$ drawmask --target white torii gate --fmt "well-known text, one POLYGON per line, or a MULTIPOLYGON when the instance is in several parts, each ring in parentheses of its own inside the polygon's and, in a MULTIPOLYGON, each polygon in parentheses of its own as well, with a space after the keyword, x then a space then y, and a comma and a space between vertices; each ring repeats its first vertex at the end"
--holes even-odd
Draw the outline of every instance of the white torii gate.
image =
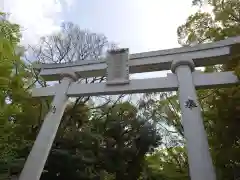
POLYGON ((39 180, 56 134, 69 97, 106 95, 138 93, 143 92, 158 92, 178 90, 181 110, 182 114, 182 122, 184 129, 184 133, 186 140, 187 149, 191 180, 217 180, 209 151, 206 133, 204 129, 202 116, 197 97, 195 88, 215 88, 230 85, 239 84, 238 78, 231 72, 225 72, 203 73, 196 71, 194 72, 195 67, 199 67, 227 63, 233 56, 240 55, 240 36, 238 37, 230 38, 218 42, 198 45, 191 47, 185 47, 173 49, 141 53, 128 55, 128 49, 122 49, 109 52, 106 60, 94 61, 76 62, 69 64, 40 64, 41 71, 40 74, 45 80, 61 80, 61 83, 51 87, 39 88, 34 89, 32 93, 34 97, 54 96, 50 112, 46 116, 36 140, 20 175, 19 180, 39 180), (173 74, 169 74, 165 77, 145 79, 129 80, 129 73, 135 73, 168 70, 172 70, 173 74), (102 83, 84 84, 75 82, 79 77, 84 78, 91 77, 104 76, 107 75, 107 82, 102 83))

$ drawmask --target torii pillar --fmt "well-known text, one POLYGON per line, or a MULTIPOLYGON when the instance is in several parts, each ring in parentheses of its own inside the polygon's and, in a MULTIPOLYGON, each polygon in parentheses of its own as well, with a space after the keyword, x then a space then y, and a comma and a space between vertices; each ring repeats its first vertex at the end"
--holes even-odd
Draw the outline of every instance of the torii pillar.
POLYGON ((52 103, 51 108, 44 121, 36 139, 22 171, 20 175, 19 180, 39 180, 41 176, 43 170, 50 151, 56 135, 59 126, 68 100, 67 91, 71 83, 77 80, 78 79, 75 73, 70 73, 66 74, 63 74, 62 77, 63 77, 58 87, 52 103))
POLYGON ((186 139, 186 143, 191 180, 216 180, 216 176, 211 157, 209 150, 209 147, 206 133, 204 128, 202 115, 200 106, 198 102, 195 87, 193 80, 192 72, 194 71, 195 67, 194 63, 192 59, 179 59, 172 62, 171 68, 172 72, 177 75, 179 96, 182 118, 182 122, 184 129, 184 135, 186 139))

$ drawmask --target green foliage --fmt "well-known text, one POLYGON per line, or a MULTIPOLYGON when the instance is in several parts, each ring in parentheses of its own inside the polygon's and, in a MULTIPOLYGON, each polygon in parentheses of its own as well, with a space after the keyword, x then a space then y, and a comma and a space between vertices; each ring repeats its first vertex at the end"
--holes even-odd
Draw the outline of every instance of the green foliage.
MULTIPOLYGON (((154 126, 137 116, 135 107, 127 102, 117 104, 113 107, 107 106, 101 110, 98 110, 97 114, 89 121, 84 120, 88 113, 86 109, 81 113, 77 112, 78 116, 74 119, 86 122, 80 127, 76 127, 76 123, 64 127, 62 124, 45 168, 45 172, 42 176, 42 179, 64 179, 68 178, 75 179, 97 179, 101 178, 126 179, 136 179, 139 177, 143 167, 145 154, 151 151, 151 149, 157 146, 162 142, 159 136, 156 132, 154 126), (62 128, 66 131, 63 133, 62 128), (84 114, 85 111, 86 116, 84 114)), ((87 108, 84 104, 81 109, 87 108)))
POLYGON ((184 148, 180 147, 176 147, 172 148, 168 148, 161 150, 157 151, 153 154, 149 156, 146 156, 146 160, 145 175, 149 180, 160 180, 164 179, 169 180, 185 180, 189 179, 188 172, 188 167, 186 150, 184 148))
MULTIPOLYGON (((4 13, 0 13, 1 18, 0 25, 0 174, 4 177, 8 177, 10 172, 9 168, 15 160, 18 155, 18 150, 32 143, 27 137, 30 130, 31 132, 31 125, 36 125, 36 117, 39 116, 39 109, 35 108, 33 104, 38 104, 37 100, 32 99, 28 91, 28 86, 32 83, 33 79, 32 75, 29 72, 29 67, 21 60, 20 56, 21 54, 16 52, 20 49, 19 44, 20 38, 20 31, 19 26, 8 21, 4 13)), ((35 138, 35 131, 33 136, 28 137, 35 138)))
MULTIPOLYGON (((179 27, 178 30, 179 42, 183 45, 190 45, 193 43, 199 43, 215 41, 224 39, 228 37, 236 36, 240 34, 240 27, 239 25, 240 21, 239 16, 240 2, 237 0, 228 0, 224 1, 220 0, 209 0, 208 3, 213 9, 213 15, 208 12, 201 12, 201 5, 198 12, 188 17, 186 23, 179 27)), ((195 0, 193 4, 204 4, 204 1, 199 0, 195 0)))
MULTIPOLYGON (((19 112, 18 106, 14 105, 9 105, 9 103, 6 103, 6 99, 8 96, 9 87, 8 87, 11 82, 12 72, 14 65, 15 58, 19 60, 19 57, 15 56, 15 52, 14 52, 16 45, 14 41, 13 42, 11 41, 12 37, 12 32, 17 31, 16 26, 11 24, 7 21, 6 20, 2 20, 1 22, 0 20, 0 115, 1 113, 0 120, 0 126, 2 131, 0 131, 4 136, 6 133, 10 133, 11 125, 8 124, 8 117, 12 114, 19 112)), ((7 139, 5 139, 5 137, 0 135, 2 143, 0 143, 1 149, 3 148, 5 149, 4 153, 1 153, 1 159, 3 159, 7 158, 8 154, 11 154, 11 148, 5 147, 7 139)), ((0 18, 2 19, 4 15, 2 12, 0 18)))
POLYGON ((5 39, 9 42, 15 46, 20 42, 20 38, 21 36, 20 32, 20 28, 18 24, 14 24, 8 21, 7 18, 7 14, 6 14, 2 12, 0 12, 0 37, 1 39, 5 39))

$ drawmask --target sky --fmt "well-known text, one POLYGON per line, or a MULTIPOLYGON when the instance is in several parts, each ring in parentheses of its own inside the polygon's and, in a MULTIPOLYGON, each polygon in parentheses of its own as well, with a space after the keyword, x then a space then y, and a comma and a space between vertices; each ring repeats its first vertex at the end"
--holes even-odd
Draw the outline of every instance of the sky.
MULTIPOLYGON (((55 31, 59 30, 61 22, 65 21, 72 22, 80 26, 80 28, 90 30, 91 32, 104 34, 110 42, 115 42, 120 48, 129 48, 130 53, 145 52, 145 51, 167 49, 181 46, 177 43, 177 27, 184 23, 189 15, 195 12, 197 10, 191 6, 193 0, 0 0, 0 10, 10 13, 10 20, 21 25, 22 35, 23 35, 22 44, 27 46, 29 44, 33 45, 37 43, 40 37, 54 32, 55 31)), ((157 76, 158 73, 146 73, 140 77, 146 76, 147 77, 157 76)))
POLYGON ((11 14, 10 19, 15 22, 20 24, 22 28, 23 38, 22 43, 26 45, 36 43, 40 37, 58 30, 62 21, 70 21, 78 25, 83 29, 87 29, 93 32, 103 34, 108 37, 109 40, 115 42, 121 47, 125 47, 130 48, 130 53, 171 48, 178 47, 177 38, 177 27, 185 22, 188 16, 195 11, 191 5, 191 0, 0 0, 0 9, 11 14))

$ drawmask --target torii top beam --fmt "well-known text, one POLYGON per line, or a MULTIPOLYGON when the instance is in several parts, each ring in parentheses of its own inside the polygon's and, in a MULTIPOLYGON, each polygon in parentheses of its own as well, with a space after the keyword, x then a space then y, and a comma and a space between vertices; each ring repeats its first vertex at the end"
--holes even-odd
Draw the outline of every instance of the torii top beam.
MULTIPOLYGON (((202 44, 190 47, 184 47, 165 50, 155 51, 133 54, 130 55, 129 60, 129 67, 130 73, 136 73, 156 71, 169 70, 172 62, 174 59, 183 58, 191 58, 194 62, 196 67, 200 67, 219 64, 225 64, 232 56, 236 55, 237 51, 240 47, 240 36, 236 37, 232 37, 225 40, 218 41, 218 42, 202 44)), ((50 80, 51 81, 60 79, 61 74, 65 73, 74 72, 78 74, 83 78, 87 77, 91 77, 104 76, 106 72, 107 65, 105 60, 94 61, 78 61, 73 63, 59 64, 41 64, 37 68, 41 69, 40 75, 46 80, 50 80)))

